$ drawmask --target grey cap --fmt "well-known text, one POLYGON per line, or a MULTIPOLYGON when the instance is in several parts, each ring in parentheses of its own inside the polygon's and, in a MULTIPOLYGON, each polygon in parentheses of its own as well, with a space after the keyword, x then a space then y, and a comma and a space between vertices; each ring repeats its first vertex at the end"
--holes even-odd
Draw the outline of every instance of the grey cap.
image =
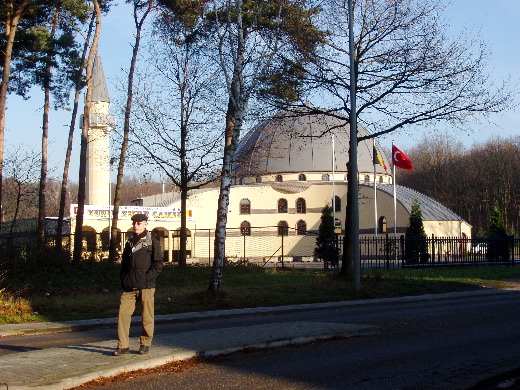
POLYGON ((136 214, 134 214, 131 218, 132 221, 137 222, 147 221, 148 219, 147 215, 140 213, 136 214))

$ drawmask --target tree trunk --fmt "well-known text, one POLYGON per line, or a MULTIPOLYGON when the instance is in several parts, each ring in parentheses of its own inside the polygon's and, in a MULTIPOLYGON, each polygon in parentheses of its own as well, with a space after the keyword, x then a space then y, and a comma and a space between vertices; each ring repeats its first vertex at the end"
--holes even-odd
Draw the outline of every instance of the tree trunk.
POLYGON ((85 61, 95 21, 95 17, 93 14, 89 27, 82 54, 81 62, 76 76, 75 85, 75 95, 70 125, 69 128, 68 140, 60 192, 60 201, 56 240, 55 246, 58 253, 62 250, 62 239, 63 221, 65 214, 66 199, 70 161, 72 150, 75 127, 79 103, 79 99, 82 88, 82 79, 85 61))
POLYGON ((215 228, 214 258, 212 274, 208 290, 214 292, 218 291, 221 285, 224 265, 227 217, 231 183, 231 171, 240 134, 246 102, 242 88, 243 80, 243 66, 245 54, 245 31, 242 18, 242 0, 237 0, 235 5, 237 9, 237 17, 236 21, 238 34, 236 53, 234 58, 233 75, 229 87, 229 95, 227 112, 226 116, 225 141, 222 171, 217 213, 216 230, 215 228))
POLYGON ((114 263, 117 259, 117 237, 118 219, 122 182, 123 180, 124 166, 128 144, 130 128, 130 120, 133 97, 133 79, 135 71, 135 67, 140 44, 142 27, 148 15, 153 8, 153 0, 148 0, 146 9, 140 20, 138 20, 137 13, 140 8, 138 3, 134 1, 134 18, 136 29, 135 41, 132 54, 128 78, 127 89, 127 101, 125 111, 123 138, 120 153, 117 178, 113 204, 113 212, 111 230, 111 237, 109 247, 109 259, 114 263))
POLYGON ((101 10, 99 6, 98 0, 93 0, 96 18, 96 26, 92 44, 87 61, 86 72, 86 83, 87 91, 85 99, 85 103, 81 141, 80 160, 78 187, 78 208, 77 212, 74 239, 73 262, 80 263, 83 246, 83 225, 85 200, 86 180, 86 165, 87 141, 88 131, 90 124, 90 110, 92 99, 92 88, 91 84, 92 80, 93 61, 97 51, 98 44, 101 27, 101 10))
POLYGON ((47 54, 43 84, 44 90, 44 106, 42 132, 41 172, 40 174, 39 197, 39 204, 38 221, 37 234, 39 251, 40 255, 45 245, 45 228, 46 206, 46 194, 48 155, 48 133, 49 123, 50 101, 50 94, 52 79, 52 65, 54 45, 53 42, 57 27, 60 12, 56 11, 54 15, 51 31, 50 38, 51 43, 47 54))
MULTIPOLYGON (((5 36, 4 59, 2 76, 2 80, 0 86, 0 232, 1 230, 1 223, 3 219, 2 201, 3 185, 4 146, 5 128, 5 119, 7 104, 7 99, 12 53, 17 27, 21 16, 30 2, 30 0, 23 0, 13 13, 7 15, 5 22, 5 36)), ((15 6, 11 0, 8 4, 12 10, 15 6)))
POLYGON ((235 104, 235 100, 230 96, 228 104, 228 108, 226 118, 226 143, 224 149, 224 153, 219 196, 217 214, 217 218, 215 231, 214 254, 214 258, 212 274, 208 290, 215 292, 220 289, 223 273, 225 254, 226 228, 231 182, 231 171, 238 140, 240 134, 243 112, 238 110, 235 104))

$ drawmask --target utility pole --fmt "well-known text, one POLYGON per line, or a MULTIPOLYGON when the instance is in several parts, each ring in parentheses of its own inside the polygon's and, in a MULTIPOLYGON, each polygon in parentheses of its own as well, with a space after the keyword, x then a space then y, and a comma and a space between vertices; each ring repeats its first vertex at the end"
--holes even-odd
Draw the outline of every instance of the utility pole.
POLYGON ((357 85, 356 81, 355 66, 354 40, 353 31, 353 11, 352 0, 348 0, 349 26, 349 48, 350 70, 350 100, 351 104, 350 109, 350 137, 349 160, 351 172, 350 176, 351 180, 355 180, 355 183, 350 183, 349 199, 352 216, 351 220, 352 222, 351 234, 347 239, 351 241, 349 247, 351 251, 350 255, 353 260, 354 272, 354 290, 358 292, 361 288, 361 282, 359 240, 359 211, 357 182, 358 178, 357 147, 357 123, 356 100, 356 89, 357 85))

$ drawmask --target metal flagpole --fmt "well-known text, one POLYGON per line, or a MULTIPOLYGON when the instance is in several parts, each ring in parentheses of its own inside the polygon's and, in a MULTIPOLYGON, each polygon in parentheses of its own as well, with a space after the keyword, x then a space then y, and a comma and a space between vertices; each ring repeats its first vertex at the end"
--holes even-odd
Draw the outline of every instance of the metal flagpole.
POLYGON ((376 260, 377 262, 378 250, 378 222, 377 199, 377 187, 376 164, 377 159, 378 161, 377 155, 375 139, 374 137, 373 142, 373 156, 374 178, 374 216, 375 216, 374 220, 375 224, 374 226, 375 236, 376 260))
MULTIPOLYGON (((395 164, 393 164, 393 193, 394 219, 394 237, 395 241, 397 239, 396 226, 396 178, 396 173, 395 164)), ((394 142, 393 140, 392 143, 392 149, 393 151, 394 142)), ((392 155, 392 161, 394 161, 394 157, 392 155)))
POLYGON ((332 208, 333 214, 334 228, 335 230, 335 221, 336 223, 335 214, 335 210, 336 206, 335 201, 335 176, 334 178, 335 172, 335 136, 332 132, 332 208))

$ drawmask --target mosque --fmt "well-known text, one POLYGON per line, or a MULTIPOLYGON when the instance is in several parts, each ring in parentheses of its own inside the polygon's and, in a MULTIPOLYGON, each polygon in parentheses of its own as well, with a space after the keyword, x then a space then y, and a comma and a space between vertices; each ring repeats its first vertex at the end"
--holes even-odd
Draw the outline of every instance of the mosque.
MULTIPOLYGON (((227 222, 226 254, 227 258, 267 258, 275 256, 298 260, 311 258, 323 209, 327 204, 333 207, 337 233, 344 234, 347 188, 347 170, 349 131, 344 119, 315 113, 309 108, 298 112, 282 111, 258 124, 241 139, 236 153, 227 222)), ((358 144, 358 173, 360 235, 403 235, 407 227, 414 198, 420 203, 426 235, 442 237, 471 237, 471 226, 452 211, 425 195, 402 186, 396 186, 396 219, 394 224, 393 178, 383 166, 373 164, 373 140, 365 140, 358 144)), ((92 116, 88 147, 87 192, 84 219, 84 229, 87 249, 108 250, 108 235, 110 228, 110 177, 109 136, 116 123, 109 113, 110 101, 102 67, 101 60, 97 57, 94 68, 94 82, 92 116)), ((149 227, 160 240, 167 261, 174 261, 179 248, 180 210, 180 192, 170 192, 135 199, 132 206, 121 206, 118 226, 123 241, 131 229, 130 217, 135 213, 145 212, 149 217, 149 227)), ((211 261, 213 244, 219 186, 191 190, 187 202, 188 256, 203 261, 211 261)), ((74 231, 76 205, 71 205, 71 231, 74 231)), ((368 131, 361 126, 357 129, 361 137, 368 135, 368 131)), ((376 141, 375 147, 385 161, 384 153, 376 141)))

